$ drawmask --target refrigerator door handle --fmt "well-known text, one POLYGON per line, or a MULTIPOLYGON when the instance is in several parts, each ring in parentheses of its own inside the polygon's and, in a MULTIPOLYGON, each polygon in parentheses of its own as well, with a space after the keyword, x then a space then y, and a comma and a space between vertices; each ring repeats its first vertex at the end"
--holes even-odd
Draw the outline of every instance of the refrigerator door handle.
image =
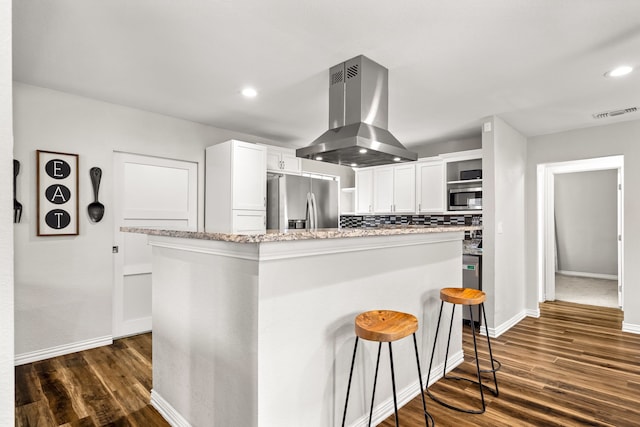
POLYGON ((312 228, 314 231, 317 230, 317 206, 316 202, 315 195, 314 193, 309 193, 311 194, 312 210, 313 219, 312 222, 312 228))
POLYGON ((311 229, 312 231, 313 227, 313 211, 312 213, 313 208, 311 196, 311 193, 307 193, 306 198, 307 198, 306 203, 306 223, 305 227, 307 230, 311 229))

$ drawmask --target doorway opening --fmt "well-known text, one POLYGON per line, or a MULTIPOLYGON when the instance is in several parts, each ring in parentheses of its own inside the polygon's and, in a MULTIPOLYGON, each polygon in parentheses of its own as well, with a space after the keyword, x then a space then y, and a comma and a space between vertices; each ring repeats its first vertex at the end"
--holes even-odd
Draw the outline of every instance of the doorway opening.
MULTIPOLYGON (((538 207, 538 282, 539 302, 556 299, 556 281, 558 254, 558 250, 556 246, 557 233, 555 216, 556 210, 555 202, 556 178, 561 175, 574 173, 611 170, 616 176, 617 183, 616 192, 616 226, 617 234, 615 238, 617 242, 617 277, 613 275, 605 275, 596 279, 615 279, 617 287, 617 306, 623 310, 624 306, 623 241, 624 236, 623 203, 624 199, 623 170, 624 156, 605 157, 554 163, 540 164, 537 169, 538 207)), ((583 209, 590 209, 589 200, 583 200, 583 209)), ((593 224, 594 228, 599 224, 593 224)))

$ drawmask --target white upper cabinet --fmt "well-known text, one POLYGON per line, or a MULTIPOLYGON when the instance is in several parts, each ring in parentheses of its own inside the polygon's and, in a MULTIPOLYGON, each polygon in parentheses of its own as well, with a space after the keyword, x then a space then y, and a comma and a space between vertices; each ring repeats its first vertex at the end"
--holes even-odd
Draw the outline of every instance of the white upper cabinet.
POLYGON ((266 156, 267 150, 265 146, 235 140, 231 140, 206 148, 205 231, 210 232, 247 234, 264 233, 266 229, 266 156))
POLYGON ((415 202, 415 164, 413 163, 394 166, 394 196, 393 213, 411 213, 415 212, 416 205, 415 202))
POLYGON ((446 210, 445 197, 445 179, 444 162, 440 159, 418 161, 416 164, 416 194, 417 210, 418 214, 425 213, 441 213, 446 210))
POLYGON ((377 213, 393 212, 394 196, 393 166, 389 167, 382 167, 373 169, 374 193, 374 212, 377 213))
POLYGON ((379 167, 373 169, 374 207, 374 213, 411 213, 415 212, 415 165, 413 163, 400 165, 379 167))
POLYGON ((356 193, 355 214, 368 214, 373 213, 373 169, 364 169, 355 171, 356 193))
POLYGON ((296 150, 272 146, 267 146, 267 169, 270 171, 274 171, 292 173, 296 174, 301 172, 301 165, 300 158, 296 157, 295 152, 296 150))
POLYGON ((262 210, 266 209, 266 153, 264 148, 255 144, 238 141, 233 141, 232 170, 232 185, 233 209, 254 210, 262 210))

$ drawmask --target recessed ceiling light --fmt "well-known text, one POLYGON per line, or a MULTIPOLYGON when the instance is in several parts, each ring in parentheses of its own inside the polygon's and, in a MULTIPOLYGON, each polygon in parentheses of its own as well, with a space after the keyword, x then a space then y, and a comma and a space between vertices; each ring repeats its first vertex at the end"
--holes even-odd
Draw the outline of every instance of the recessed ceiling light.
POLYGON ((324 160, 323 159, 323 157, 321 156, 317 156, 316 155, 315 160, 320 161, 324 160))
POLYGON ((241 90, 242 95, 248 98, 252 98, 257 96, 257 92, 254 88, 248 87, 247 87, 241 90))
POLYGON ((395 162, 398 162, 402 159, 400 157, 396 157, 393 159, 395 162))
POLYGON ((359 150, 359 153, 363 154, 367 152, 367 151, 368 150, 363 148, 359 150))
POLYGON ((633 71, 633 67, 629 66, 621 66, 616 68, 605 73, 605 77, 618 77, 626 75, 632 72, 633 71))

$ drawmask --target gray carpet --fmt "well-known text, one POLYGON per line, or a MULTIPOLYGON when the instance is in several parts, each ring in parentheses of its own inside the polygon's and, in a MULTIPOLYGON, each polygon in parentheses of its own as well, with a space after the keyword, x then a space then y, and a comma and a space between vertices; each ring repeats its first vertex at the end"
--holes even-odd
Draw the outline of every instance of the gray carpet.
POLYGON ((610 280, 571 276, 556 274, 555 295, 557 300, 583 304, 599 306, 618 308, 617 280, 610 280))

